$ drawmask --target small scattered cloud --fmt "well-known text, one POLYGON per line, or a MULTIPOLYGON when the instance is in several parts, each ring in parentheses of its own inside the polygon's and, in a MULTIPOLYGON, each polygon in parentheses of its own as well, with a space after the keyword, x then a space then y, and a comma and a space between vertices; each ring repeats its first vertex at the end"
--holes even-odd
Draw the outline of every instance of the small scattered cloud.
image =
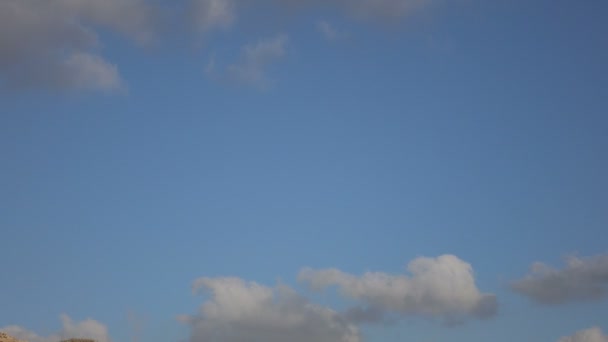
POLYGON ((272 288, 252 282, 247 282, 239 278, 200 278, 194 282, 194 291, 204 290, 210 294, 210 299, 201 306, 198 315, 181 315, 177 319, 191 328, 190 342, 220 341, 227 342, 261 341, 268 342, 306 342, 310 341, 323 342, 361 342, 361 337, 357 327, 343 319, 340 314, 329 308, 311 303, 284 284, 272 288))
POLYGON ((62 328, 60 331, 49 336, 41 336, 34 332, 19 326, 14 325, 0 328, 0 330, 18 339, 25 340, 29 342, 56 342, 62 340, 74 338, 80 338, 93 339, 99 342, 112 342, 107 327, 103 324, 90 318, 80 322, 74 322, 68 315, 61 315, 62 328))
POLYGON ((555 269, 543 263, 537 262, 532 265, 530 273, 523 278, 512 283, 510 288, 540 304, 551 305, 580 301, 599 300, 606 296, 608 288, 608 254, 586 258, 570 257, 566 259, 566 266, 562 269, 555 269))
POLYGON ((266 74, 266 68, 271 64, 283 58, 287 52, 286 48, 289 41, 287 34, 280 34, 275 37, 261 40, 253 44, 248 44, 243 47, 240 61, 227 67, 227 71, 230 77, 240 83, 264 87, 268 85, 270 81, 266 74))
POLYGON ((571 336, 563 337, 558 340, 558 342, 608 342, 608 336, 605 335, 599 327, 593 327, 588 329, 580 331, 571 336))
MULTIPOLYGON (((206 36, 218 31, 228 31, 237 24, 240 12, 247 6, 253 10, 274 10, 278 13, 308 8, 321 12, 327 10, 337 10, 350 16, 370 18, 403 18, 429 6, 437 0, 273 0, 251 3, 238 0, 191 0, 175 5, 154 0, 111 0, 97 1, 63 0, 46 1, 34 0, 2 0, 0 4, 0 31, 7 33, 0 35, 0 88, 11 90, 17 89, 86 90, 109 92, 124 92, 127 88, 116 64, 106 59, 103 54, 100 30, 121 34, 140 45, 156 41, 159 19, 173 6, 179 6, 177 21, 186 12, 197 31, 206 36)), ((284 34, 257 43, 244 46, 240 60, 226 66, 219 73, 217 69, 208 68, 208 74, 222 74, 224 79, 265 89, 274 82, 266 76, 266 68, 273 62, 285 56, 288 36, 284 34)), ((317 24, 317 29, 327 40, 336 40, 344 37, 345 33, 337 29, 328 22, 322 21, 317 24)))
POLYGON ((476 286, 472 266, 453 255, 444 255, 436 258, 418 258, 409 263, 407 268, 411 275, 396 275, 379 272, 368 272, 360 276, 352 275, 336 269, 315 270, 308 268, 302 270, 299 275, 299 281, 308 284, 313 290, 322 290, 331 286, 337 286, 341 294, 345 297, 360 302, 365 310, 352 312, 364 319, 367 315, 376 320, 379 313, 441 317, 449 324, 463 321, 469 316, 481 318, 491 317, 496 314, 498 304, 494 295, 481 293, 476 286))
POLYGON ((117 66, 109 63, 97 55, 86 53, 74 53, 64 61, 64 71, 60 74, 64 75, 64 87, 83 89, 100 90, 109 92, 126 90, 126 86, 118 71, 117 66))
POLYGON ((216 30, 225 30, 231 28, 235 22, 237 17, 235 0, 191 0, 191 14, 198 31, 202 33, 207 33, 216 30))
POLYGON ((236 84, 251 86, 261 89, 266 89, 275 82, 267 75, 269 66, 285 57, 287 53, 287 48, 289 41, 289 37, 285 34, 279 34, 274 37, 263 39, 255 43, 251 43, 244 45, 241 49, 241 53, 239 59, 233 63, 228 65, 221 69, 217 65, 215 56, 212 55, 205 68, 205 74, 210 77, 236 84))
POLYGON ((342 39, 346 37, 347 35, 345 32, 339 31, 335 28, 328 22, 323 20, 318 22, 316 26, 317 30, 326 40, 330 41, 334 41, 342 39))

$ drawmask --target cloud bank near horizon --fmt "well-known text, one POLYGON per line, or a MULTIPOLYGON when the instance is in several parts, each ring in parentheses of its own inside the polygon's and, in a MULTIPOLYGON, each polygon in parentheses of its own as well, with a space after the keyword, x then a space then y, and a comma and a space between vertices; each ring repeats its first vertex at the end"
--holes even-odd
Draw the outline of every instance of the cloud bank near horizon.
POLYGON ((178 320, 191 326, 191 342, 215 341, 234 342, 255 341, 278 342, 282 341, 305 342, 309 341, 328 342, 362 342, 358 327, 347 321, 337 312, 327 307, 311 303, 288 286, 280 285, 269 287, 237 278, 224 277, 222 278, 201 278, 195 281, 194 287, 197 292, 202 289, 210 293, 210 299, 201 306, 198 315, 181 315, 178 320))
POLYGON ((62 329, 54 334, 47 336, 41 336, 32 331, 17 325, 13 325, 0 328, 0 331, 4 332, 18 339, 25 340, 29 342, 57 342, 63 340, 74 338, 79 338, 92 339, 98 342, 113 342, 108 333, 108 329, 104 324, 92 319, 87 319, 80 322, 75 322, 67 315, 64 314, 60 316, 62 324, 62 329))
POLYGON ((516 292, 527 297, 537 303, 545 305, 554 305, 580 301, 586 301, 604 299, 608 293, 608 255, 600 255, 586 258, 581 258, 573 256, 566 259, 564 269, 553 268, 543 263, 539 262, 532 264, 529 274, 511 284, 511 288, 516 292))
POLYGON ((356 342, 364 341, 359 329, 362 324, 383 323, 385 316, 397 313, 402 318, 413 316, 427 316, 440 317, 451 323, 462 323, 467 317, 488 318, 495 315, 498 305, 494 295, 481 293, 476 286, 471 265, 452 255, 445 255, 435 258, 418 258, 409 263, 408 268, 412 276, 369 273, 356 277, 335 269, 316 271, 308 268, 301 270, 298 280, 318 290, 336 284, 345 296, 357 302, 356 306, 341 312, 326 306, 313 303, 290 287, 282 284, 271 287, 234 277, 200 278, 193 283, 194 293, 204 293, 208 295, 196 314, 179 316, 178 320, 191 328, 191 342, 218 340, 229 342, 260 341, 275 342, 283 341, 356 342))
POLYGON ((336 269, 313 270, 308 268, 301 271, 297 279, 308 285, 313 289, 319 291, 335 285, 344 297, 360 303, 363 308, 363 312, 394 313, 403 316, 409 316, 418 315, 444 318, 447 322, 461 322, 467 317, 486 318, 494 316, 499 308, 495 295, 480 292, 475 283, 473 268, 470 264, 453 255, 443 255, 436 258, 421 257, 413 260, 406 266, 411 276, 389 274, 381 272, 367 272, 360 276, 352 275, 336 269))
MULTIPOLYGON (((366 272, 360 275, 354 275, 335 268, 321 269, 303 268, 296 279, 313 291, 324 291, 334 286, 346 301, 346 308, 341 311, 312 301, 291 287, 281 283, 269 286, 235 277, 202 277, 195 280, 192 286, 193 293, 205 295, 197 313, 177 316, 177 320, 189 328, 189 342, 221 341, 228 342, 263 341, 270 342, 294 341, 303 342, 312 340, 320 342, 365 342, 362 326, 380 324, 415 318, 438 318, 449 325, 465 323, 470 318, 485 319, 494 317, 499 309, 495 294, 482 292, 477 286, 472 265, 454 255, 447 254, 436 257, 418 257, 409 262, 406 268, 407 274, 393 274, 382 272, 366 272)), ((558 270, 539 263, 534 264, 534 274, 514 283, 523 291, 531 290, 530 294, 552 303, 584 299, 598 299, 602 291, 594 290, 595 286, 604 287, 606 280, 606 255, 585 258, 569 257, 564 269, 558 270), (546 287, 551 296, 539 295, 536 289, 546 287)), ((101 342, 112 342, 107 326, 93 319, 76 322, 65 314, 60 316, 63 328, 46 337, 18 325, 7 326, 0 329, 14 337, 32 342, 52 342, 72 338, 89 338, 101 342)), ((608 342, 608 338, 599 327, 592 327, 560 338, 556 342, 608 342)))

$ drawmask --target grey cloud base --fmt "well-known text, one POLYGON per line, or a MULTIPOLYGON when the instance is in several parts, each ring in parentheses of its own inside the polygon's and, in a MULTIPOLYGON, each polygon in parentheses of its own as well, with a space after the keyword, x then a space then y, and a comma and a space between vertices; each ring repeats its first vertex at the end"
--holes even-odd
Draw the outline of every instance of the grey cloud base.
MULTIPOLYGON (((158 29, 158 17, 162 9, 155 0, 105 0, 101 1, 61 0, 46 1, 36 0, 2 0, 0 4, 0 88, 11 89, 89 90, 108 92, 124 92, 127 88, 126 83, 121 76, 118 65, 106 60, 101 52, 102 45, 96 30, 101 29, 119 33, 142 45, 155 40, 158 29)), ((219 30, 230 30, 238 20, 240 9, 249 6, 271 6, 281 9, 307 8, 336 9, 355 17, 390 18, 402 18, 432 4, 435 0, 332 0, 328 1, 270 0, 251 2, 240 0, 188 0, 185 4, 192 28, 205 36, 219 30)), ((280 35, 274 40, 244 45, 242 59, 225 67, 223 77, 236 83, 264 87, 270 83, 263 70, 270 63, 283 57, 287 40, 286 35, 280 35)), ((330 39, 335 39, 341 35, 327 23, 323 23, 317 28, 330 39)))
POLYGON ((336 284, 344 295, 362 304, 342 313, 311 302, 286 285, 271 287, 233 277, 200 278, 195 281, 193 287, 195 294, 202 290, 209 295, 197 314, 179 316, 178 320, 192 328, 190 342, 216 341, 229 342, 259 341, 267 342, 291 341, 298 342, 312 341, 325 342, 363 342, 359 325, 382 322, 386 315, 397 314, 402 316, 439 316, 449 323, 461 323, 469 316, 484 318, 494 316, 497 310, 497 303, 494 295, 481 293, 475 285, 472 267, 467 263, 452 255, 446 255, 436 258, 417 258, 408 265, 411 277, 381 273, 367 273, 359 278, 334 269, 317 271, 305 268, 299 275, 299 280, 308 284, 315 289, 321 289, 336 284))
POLYGON ((452 255, 445 255, 435 258, 418 258, 409 263, 407 269, 413 275, 395 275, 378 272, 368 272, 360 276, 351 275, 336 269, 315 270, 305 269, 300 272, 299 280, 309 285, 312 289, 319 290, 336 285, 343 296, 361 303, 365 308, 361 313, 369 312, 382 313, 393 313, 405 316, 414 315, 432 316, 444 318, 447 323, 456 323, 465 320, 467 316, 482 318, 492 317, 496 314, 498 306, 495 295, 481 293, 476 286, 471 265, 452 255))
POLYGON ((569 257, 563 269, 556 269, 539 262, 533 264, 530 273, 523 278, 512 283, 510 288, 538 303, 548 305, 560 304, 577 301, 597 300, 605 297, 608 289, 608 255, 600 255, 595 257, 585 258, 569 257))
POLYGON ((140 43, 149 42, 153 36, 154 27, 153 23, 154 11, 146 0, 115 0, 93 1, 67 0, 44 1, 34 0, 2 0, 0 6, 0 85, 13 88, 86 89, 109 91, 124 90, 125 86, 118 72, 117 66, 105 60, 99 53, 101 45, 93 27, 100 27, 121 33, 140 43))
POLYGON ((195 289, 201 288, 211 293, 211 299, 201 306, 199 314, 179 316, 179 320, 189 325, 192 331, 190 341, 195 342, 209 342, 213 341, 232 342, 281 342, 285 341, 302 342, 314 341, 321 342, 360 342, 361 338, 357 326, 347 321, 338 313, 326 307, 310 303, 290 288, 283 285, 272 288, 260 285, 254 282, 246 282, 238 278, 200 278, 195 283, 195 289))

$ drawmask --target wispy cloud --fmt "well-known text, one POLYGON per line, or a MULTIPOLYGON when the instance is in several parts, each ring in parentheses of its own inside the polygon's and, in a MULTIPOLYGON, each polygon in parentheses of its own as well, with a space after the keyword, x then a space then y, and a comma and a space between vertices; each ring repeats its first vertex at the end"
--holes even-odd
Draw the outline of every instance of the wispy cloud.
POLYGON ((538 262, 531 265, 531 272, 523 278, 512 283, 511 287, 515 291, 541 304, 559 304, 576 301, 597 300, 606 296, 608 287, 608 255, 600 255, 588 258, 571 257, 567 258, 565 267, 562 269, 555 269, 543 263, 538 262))
MULTIPOLYGON (((113 92, 127 90, 117 65, 104 57, 98 29, 121 34, 140 44, 146 44, 157 39, 158 23, 157 17, 170 6, 163 7, 153 0, 115 0, 93 1, 63 0, 46 1, 32 0, 0 0, 0 64, 0 86, 11 89, 34 88, 69 90, 91 90, 113 92)), ((181 6, 177 13, 185 9, 198 32, 206 36, 218 31, 226 31, 236 25, 245 7, 274 8, 279 13, 301 8, 311 8, 321 11, 337 9, 349 16, 382 19, 392 18, 401 19, 431 5, 435 0, 270 0, 259 2, 247 2, 239 0, 190 0, 177 6, 181 6)), ((228 66, 223 71, 227 79, 240 83, 265 88, 274 82, 266 76, 266 69, 271 63, 285 56, 288 36, 285 34, 245 46, 241 58, 228 66)), ((337 40, 345 34, 323 20, 317 24, 317 28, 328 40, 337 40)), ((181 14, 174 20, 183 20, 181 14)))
POLYGON ((558 342, 608 342, 608 336, 604 335, 600 328, 595 327, 584 330, 582 330, 574 334, 575 335, 560 338, 558 342))
POLYGON ((339 31, 332 25, 328 22, 323 20, 318 22, 316 26, 317 30, 326 40, 331 41, 335 41, 347 37, 347 34, 345 32, 339 31))
POLYGON ((268 67, 277 62, 286 56, 289 37, 285 34, 279 34, 274 37, 263 39, 257 42, 244 45, 241 49, 241 53, 238 60, 221 69, 217 65, 215 56, 211 57, 205 68, 205 72, 208 76, 233 83, 243 85, 253 86, 262 89, 266 89, 275 82, 268 76, 268 67))
POLYGON ((235 0, 191 0, 191 15, 198 30, 203 33, 207 33, 216 30, 225 30, 230 28, 235 22, 237 18, 237 10, 235 0))
POLYGON ((25 340, 29 342, 56 342, 62 340, 74 338, 80 338, 93 339, 99 342, 112 342, 107 327, 103 324, 90 318, 80 322, 74 322, 68 315, 61 315, 62 329, 56 333, 49 336, 41 336, 34 332, 19 326, 14 325, 0 328, 0 330, 18 339, 25 340))

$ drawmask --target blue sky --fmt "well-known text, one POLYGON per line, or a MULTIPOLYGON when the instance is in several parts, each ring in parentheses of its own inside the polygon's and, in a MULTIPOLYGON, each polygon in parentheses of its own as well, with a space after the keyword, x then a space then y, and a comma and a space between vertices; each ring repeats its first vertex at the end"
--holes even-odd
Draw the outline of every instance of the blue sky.
POLYGON ((33 0, 7 0, 0 9, 0 85, 0 226, 1 238, 0 326, 35 342, 88 333, 117 342, 131 340, 136 320, 141 322, 139 341, 242 341, 283 341, 255 334, 283 324, 278 311, 314 320, 283 331, 305 340, 367 342, 553 341, 606 341, 593 326, 608 332, 608 308, 604 294, 608 286, 608 30, 606 1, 423 1, 393 0, 248 2, 213 0, 172 3, 141 0, 115 0, 89 7, 78 1, 57 1, 53 6, 33 0), (230 299, 249 298, 260 319, 246 322, 248 313, 231 317, 230 299), (371 308, 383 313, 380 320, 356 322, 344 317, 352 307, 371 308), (474 307, 485 294, 494 299, 495 311, 478 319, 474 307), (429 274, 406 271, 406 264, 429 261, 429 274), (553 268, 530 276, 530 266, 537 261, 553 268), (276 301, 256 301, 256 295, 271 291, 276 301), (446 315, 456 315, 461 325, 445 324, 446 315), (197 278, 204 292, 193 296, 192 285, 197 278), (322 308, 344 325, 332 326, 322 308), (369 271, 379 277, 372 282, 362 274, 369 271), (283 295, 282 285, 298 293, 283 295), (227 299, 219 294, 232 288, 227 299), (300 271, 308 266, 310 278, 300 271))

